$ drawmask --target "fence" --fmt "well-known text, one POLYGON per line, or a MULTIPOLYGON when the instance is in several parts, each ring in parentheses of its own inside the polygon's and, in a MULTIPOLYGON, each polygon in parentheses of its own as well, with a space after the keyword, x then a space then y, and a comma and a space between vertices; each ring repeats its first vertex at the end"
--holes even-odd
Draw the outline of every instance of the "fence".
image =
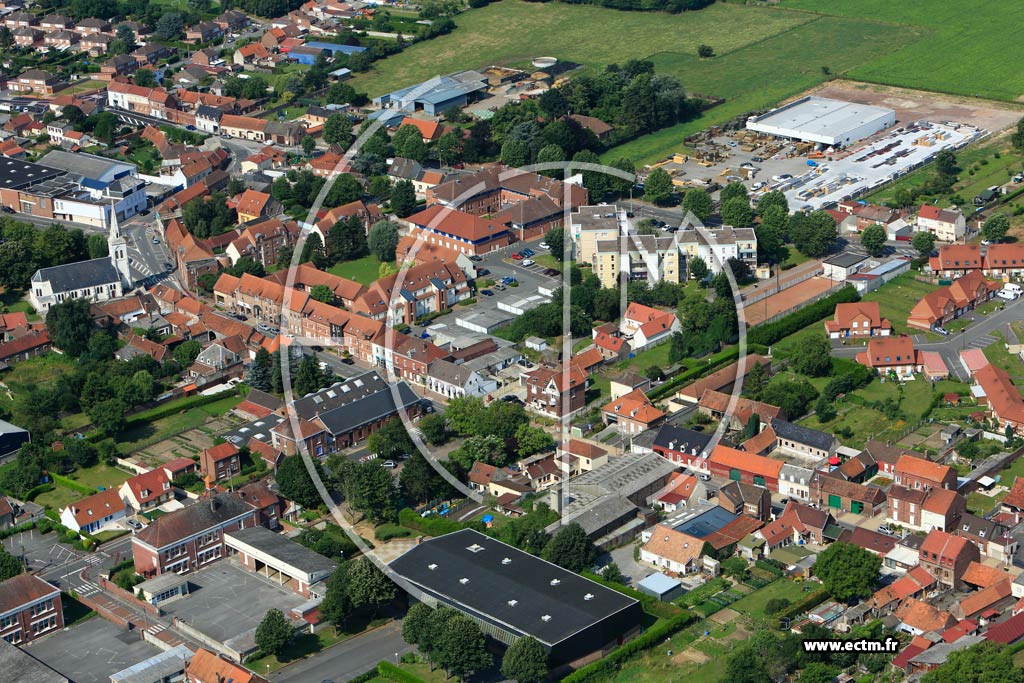
POLYGON ((749 325, 749 327, 754 327, 768 323, 776 322, 795 312, 819 301, 827 297, 848 286, 846 282, 841 282, 828 289, 812 297, 793 306, 785 311, 783 311, 753 325, 749 325))
POLYGON ((147 602, 140 600, 132 593, 123 589, 102 575, 98 577, 100 588, 119 598, 139 607, 156 616, 160 616, 164 613, 158 607, 147 602))
POLYGON ((775 282, 775 284, 769 284, 763 289, 759 287, 757 291, 752 295, 741 294, 741 300, 747 305, 755 303, 793 287, 807 280, 811 279, 820 275, 824 272, 822 267, 812 269, 800 276, 792 278, 779 282, 777 278, 768 282, 775 282))

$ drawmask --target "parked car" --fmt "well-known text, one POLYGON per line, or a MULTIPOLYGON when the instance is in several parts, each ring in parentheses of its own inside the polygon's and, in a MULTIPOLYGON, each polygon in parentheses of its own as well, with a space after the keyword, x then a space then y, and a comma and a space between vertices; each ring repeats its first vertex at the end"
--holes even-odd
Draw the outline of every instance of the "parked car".
POLYGON ((354 365, 354 362, 352 358, 348 357, 341 357, 341 362, 347 365, 354 365))
POLYGON ((127 519, 126 524, 131 528, 137 530, 141 530, 143 527, 141 523, 134 519, 127 519))
POLYGON ((522 266, 527 267, 533 266, 536 262, 531 259, 526 259, 522 261, 522 266))
POLYGON ((933 330, 943 336, 947 336, 951 333, 950 332, 944 328, 940 326, 936 326, 933 330))
POLYGON ((536 252, 528 248, 524 249, 520 252, 524 257, 530 257, 534 256, 536 252))
POLYGON ((489 270, 485 268, 479 268, 481 269, 477 269, 477 275, 480 276, 485 276, 490 274, 489 270))
POLYGON ((261 322, 256 325, 257 329, 261 331, 266 332, 270 331, 272 329, 271 326, 266 323, 262 322, 261 322))
POLYGON ((155 244, 160 244, 160 242, 159 238, 155 237, 152 238, 152 243, 155 244))
POLYGON ((524 402, 517 396, 513 394, 502 397, 503 401, 516 404, 523 406, 524 402))
POLYGON ((315 345, 310 347, 312 351, 319 353, 323 352, 324 350, 325 349, 321 346, 315 345))
POLYGON ((499 291, 505 291, 507 287, 503 284, 499 283, 495 285, 494 285, 493 289, 499 291))
POLYGON ((478 255, 471 255, 467 258, 474 262, 478 262, 482 261, 482 257, 478 255))
POLYGON ((755 156, 751 157, 751 162, 755 163, 759 163, 764 162, 762 158, 758 156, 755 156))
POLYGON ((557 277, 561 275, 561 273, 559 270, 552 268, 546 268, 541 272, 545 275, 549 277, 557 277))
POLYGON ((878 528, 878 532, 884 534, 888 535, 892 535, 893 533, 892 529, 887 525, 882 524, 878 528))
POLYGON ((396 467, 396 463, 391 460, 387 460, 380 463, 381 467, 390 468, 394 468, 396 467))
POLYGON ((494 296, 494 292, 489 289, 484 289, 479 291, 479 293, 484 296, 491 297, 489 296, 494 296))
POLYGON ((546 242, 542 242, 537 245, 540 249, 544 250, 548 250, 549 246, 546 242))
POLYGON ((521 252, 517 252, 512 254, 511 258, 515 260, 522 260, 524 257, 522 253, 521 252))
POLYGON ((12 208, 7 206, 2 206, 0 209, 3 213, 13 214, 16 211, 12 208))
POLYGON ((514 282, 516 281, 514 277, 508 276, 506 276, 501 279, 501 283, 505 285, 510 285, 514 282))

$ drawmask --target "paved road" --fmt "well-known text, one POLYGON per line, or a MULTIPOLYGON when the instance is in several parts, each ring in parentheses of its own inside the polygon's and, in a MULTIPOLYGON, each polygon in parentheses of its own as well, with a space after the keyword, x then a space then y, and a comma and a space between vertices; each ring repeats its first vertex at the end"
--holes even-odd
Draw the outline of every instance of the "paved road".
POLYGON ((332 681, 339 683, 349 680, 371 669, 381 660, 395 661, 396 657, 414 650, 414 648, 404 642, 401 636, 401 622, 395 621, 373 631, 353 638, 305 660, 293 664, 271 675, 270 680, 274 683, 318 683, 322 681, 332 681))
MULTIPOLYGON (((915 335, 915 349, 938 352, 943 358, 951 374, 963 380, 967 379, 959 358, 960 350, 972 348, 983 348, 999 340, 993 333, 998 332, 1005 335, 1005 330, 1008 323, 1020 319, 1024 316, 1023 297, 1013 301, 1007 301, 1003 309, 984 316, 973 314, 968 314, 973 321, 962 332, 954 333, 939 341, 927 341, 923 335, 915 335)), ((845 346, 834 346, 834 356, 851 358, 865 349, 861 344, 845 346)))

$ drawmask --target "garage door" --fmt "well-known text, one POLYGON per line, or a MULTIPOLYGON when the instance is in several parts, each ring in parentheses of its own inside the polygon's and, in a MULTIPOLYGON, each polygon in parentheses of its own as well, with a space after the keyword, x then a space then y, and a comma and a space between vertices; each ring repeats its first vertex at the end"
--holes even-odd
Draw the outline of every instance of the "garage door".
POLYGON ((757 486, 766 487, 766 485, 764 477, 758 476, 754 476, 753 483, 757 486))
POLYGON ((835 508, 842 508, 842 502, 840 496, 831 494, 828 497, 828 506, 835 508))
POLYGON ((741 480, 741 471, 735 468, 731 468, 729 474, 730 480, 737 481, 741 480))
POLYGON ((858 501, 851 501, 851 512, 857 514, 861 514, 863 511, 863 503, 858 501))

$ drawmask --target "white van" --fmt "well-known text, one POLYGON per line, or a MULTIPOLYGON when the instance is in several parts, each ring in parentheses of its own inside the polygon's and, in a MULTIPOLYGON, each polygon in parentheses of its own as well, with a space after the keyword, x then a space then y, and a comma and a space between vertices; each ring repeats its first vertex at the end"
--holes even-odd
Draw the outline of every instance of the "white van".
POLYGON ((1006 300, 1014 300, 1021 295, 1021 287, 1018 285, 1010 283, 1005 285, 996 295, 1006 300))

